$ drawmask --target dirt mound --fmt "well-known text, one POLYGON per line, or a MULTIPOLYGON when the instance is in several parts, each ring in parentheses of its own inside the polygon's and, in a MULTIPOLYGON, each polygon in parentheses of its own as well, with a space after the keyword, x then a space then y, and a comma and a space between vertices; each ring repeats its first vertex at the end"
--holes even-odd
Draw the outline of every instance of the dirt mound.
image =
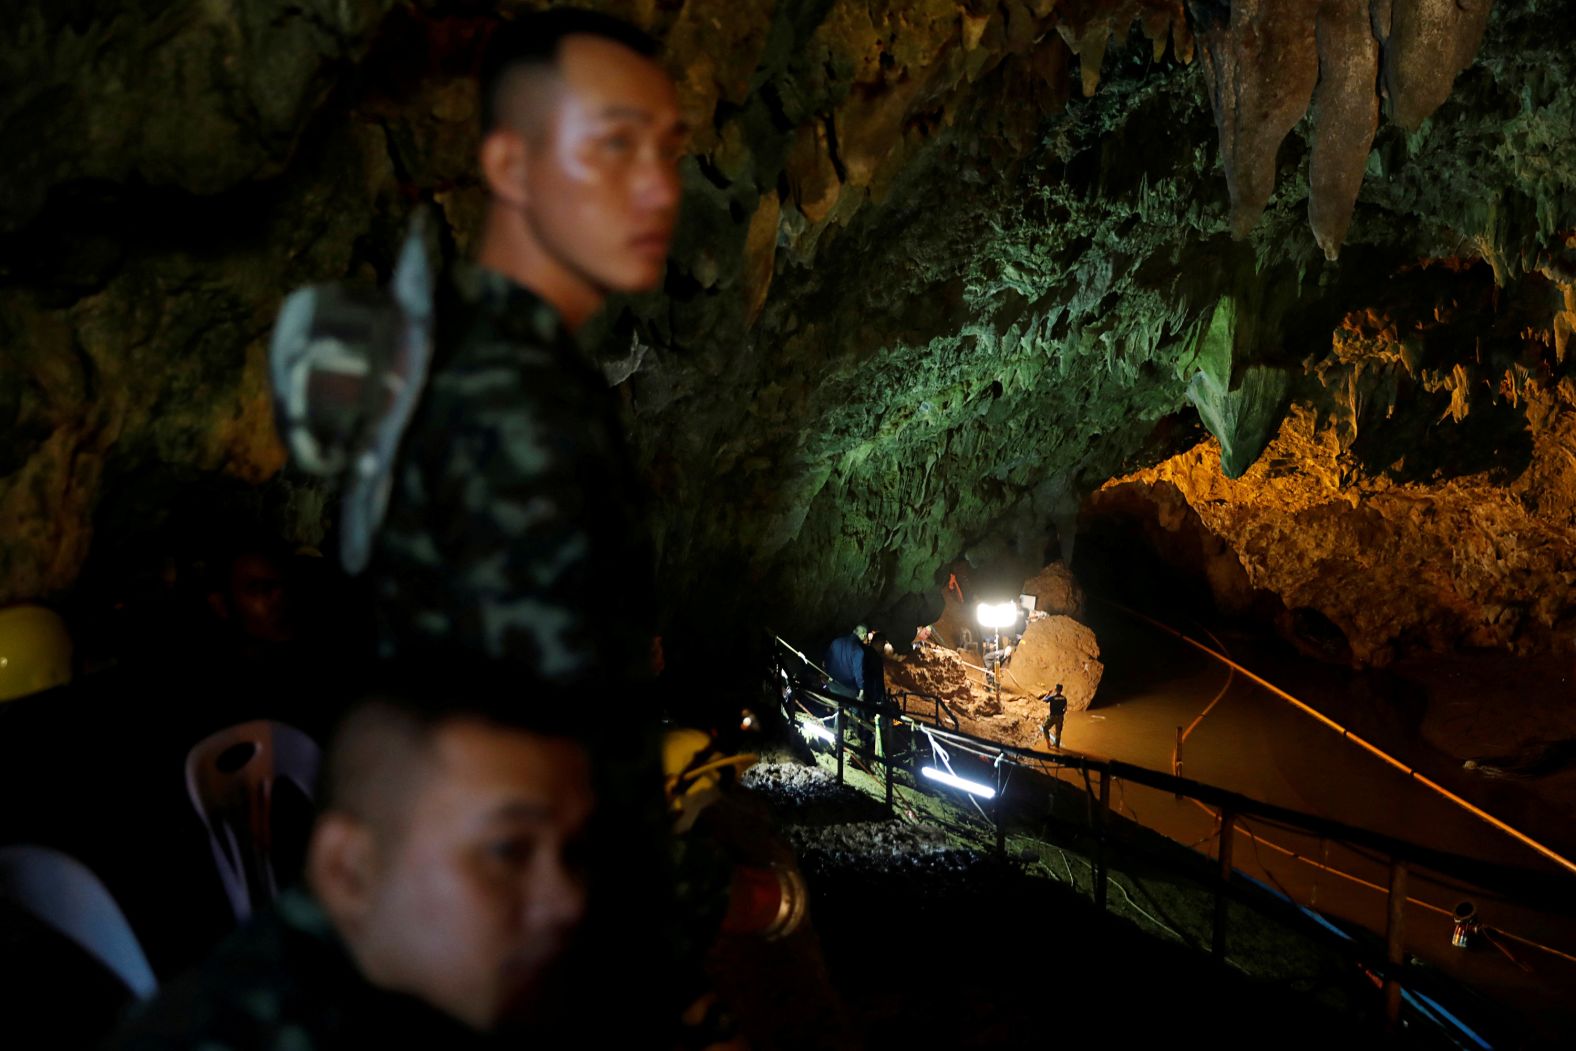
POLYGON ((1070 711, 1086 710, 1090 705, 1103 675, 1103 665, 1099 659, 1099 647, 1093 630, 1067 616, 1052 616, 1030 623, 1011 660, 1005 677, 1007 685, 1035 697, 1049 691, 1058 683, 1063 684, 1070 711))
POLYGON ((901 660, 889 660, 886 665, 886 681, 888 689, 894 693, 905 691, 935 696, 950 704, 968 703, 972 698, 969 674, 963 659, 956 652, 943 648, 926 646, 901 660))

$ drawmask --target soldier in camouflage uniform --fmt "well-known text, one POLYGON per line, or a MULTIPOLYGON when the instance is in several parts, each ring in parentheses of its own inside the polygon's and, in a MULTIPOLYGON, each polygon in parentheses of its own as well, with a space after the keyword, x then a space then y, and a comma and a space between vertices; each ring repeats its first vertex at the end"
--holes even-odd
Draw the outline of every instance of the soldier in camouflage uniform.
MULTIPOLYGON (((383 654, 448 663, 460 682, 481 658, 520 671, 517 703, 585 708, 606 727, 593 772, 600 821, 620 828, 616 848, 587 857, 592 903, 582 940, 601 949, 602 979, 619 996, 619 1016, 632 1021, 673 1013, 671 947, 697 931, 676 914, 655 744, 656 716, 643 683, 651 649, 652 559, 637 479, 620 433, 613 394, 572 336, 610 293, 650 290, 661 283, 679 201, 677 162, 685 139, 672 82, 652 57, 655 45, 630 27, 583 11, 523 16, 496 34, 483 75, 481 174, 490 199, 474 261, 454 266, 424 309, 419 266, 397 271, 395 294, 406 321, 387 379, 338 353, 334 331, 325 335, 329 379, 361 376, 359 401, 382 413, 378 426, 344 433, 371 434, 345 462, 351 477, 342 525, 352 526, 343 550, 352 569, 372 536, 371 576, 383 654), (429 325, 433 352, 430 370, 419 352, 429 325), (574 690, 534 697, 531 682, 574 690), (398 413, 411 404, 408 428, 398 413)), ((290 363, 310 360, 280 340, 275 387, 306 391, 290 363)), ((294 449, 313 446, 307 427, 288 428, 294 449)), ((716 882, 709 870, 688 882, 716 882)))
POLYGON ((395 469, 394 492, 372 567, 384 646, 398 654, 449 650, 518 662, 557 682, 629 681, 648 654, 651 557, 641 518, 640 489, 624 447, 607 383, 571 339, 557 313, 539 297, 490 269, 461 263, 439 302, 439 356, 395 469))
POLYGON ((520 705, 513 692, 519 680, 476 675, 458 689, 428 669, 401 666, 399 692, 384 688, 354 705, 329 751, 322 813, 313 829, 306 868, 307 888, 288 891, 256 922, 238 932, 200 969, 166 988, 134 1017, 114 1046, 124 1051, 241 1051, 319 1051, 331 1048, 480 1048, 488 1037, 544 1036, 546 1046, 561 1046, 563 1029, 586 1030, 585 1002, 602 995, 571 948, 586 911, 587 883, 577 858, 592 827, 591 750, 568 706, 520 705))
POLYGON ((651 56, 655 45, 620 23, 566 10, 524 20, 500 31, 484 72, 482 174, 491 198, 475 263, 458 267, 437 305, 436 355, 423 400, 404 439, 373 571, 386 649, 398 653, 456 650, 517 662, 552 681, 624 684, 651 659, 651 554, 636 484, 607 382, 571 337, 611 292, 645 291, 661 283, 679 201, 677 162, 685 137, 671 80, 651 56))
POLYGON ((614 393, 573 336, 611 293, 648 291, 661 284, 681 198, 677 163, 686 140, 672 81, 654 59, 655 44, 623 24, 581 11, 522 17, 495 36, 482 78, 483 139, 478 160, 490 201, 473 262, 455 267, 437 296, 433 362, 422 399, 399 449, 386 519, 370 566, 385 653, 487 656, 576 691, 572 698, 604 726, 594 776, 602 819, 621 825, 615 851, 589 856, 593 897, 585 938, 602 949, 604 979, 629 1020, 675 1015, 673 946, 704 936, 689 913, 675 908, 675 881, 716 881, 718 872, 677 878, 663 811, 649 668, 653 634, 653 561, 642 490, 624 442, 614 393))

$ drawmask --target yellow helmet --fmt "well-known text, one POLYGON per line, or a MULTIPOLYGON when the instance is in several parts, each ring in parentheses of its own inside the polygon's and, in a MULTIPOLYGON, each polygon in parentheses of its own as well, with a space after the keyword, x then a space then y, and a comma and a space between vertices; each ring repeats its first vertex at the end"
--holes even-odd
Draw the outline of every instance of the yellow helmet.
POLYGON ((754 754, 722 755, 717 753, 712 736, 695 728, 673 728, 664 734, 662 747, 666 794, 671 815, 675 822, 675 831, 682 833, 688 831, 702 810, 718 797, 721 785, 721 771, 727 767, 748 767, 758 758, 754 754))
POLYGON ((71 680, 72 643, 64 623, 55 612, 38 605, 19 605, 0 609, 0 703, 65 684, 71 680))

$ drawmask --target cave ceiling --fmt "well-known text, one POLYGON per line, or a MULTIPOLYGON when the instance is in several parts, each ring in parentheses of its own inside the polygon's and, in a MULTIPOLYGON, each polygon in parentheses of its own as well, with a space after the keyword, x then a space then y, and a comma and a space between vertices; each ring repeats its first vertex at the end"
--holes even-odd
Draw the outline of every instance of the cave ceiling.
MULTIPOLYGON (((769 606, 764 618, 792 631, 894 607, 957 560, 1030 569, 1071 536, 1091 492, 1125 486, 1127 505, 1163 488, 1226 537, 1251 586, 1318 607, 1312 556, 1282 580, 1270 519, 1285 543, 1312 530, 1307 506, 1373 515, 1372 500, 1421 499, 1469 479, 1521 517, 1482 527, 1536 532, 1554 578, 1567 554, 1576 495, 1576 395, 1565 354, 1576 314, 1576 53, 1565 3, 1414 0, 917 2, 650 0, 599 5, 648 26, 665 42, 693 128, 681 233, 662 293, 614 304, 589 334, 620 392, 653 502, 666 595, 769 606), (1250 484, 1272 470, 1286 496, 1254 518, 1274 486, 1250 484)), ((189 494, 224 481, 293 540, 318 541, 331 500, 289 474, 273 432, 262 356, 280 298, 307 281, 386 281, 411 209, 425 203, 441 217, 445 252, 465 251, 483 207, 470 164, 476 104, 469 71, 498 7, 464 2, 47 3, 23 3, 0 33, 0 429, 0 600, 68 594, 95 561, 170 522, 189 494)), ((1550 646, 1571 616, 1569 580, 1536 610, 1490 582, 1468 596, 1447 578, 1427 601, 1516 609, 1550 646)), ((1434 526, 1379 514, 1425 558, 1434 526)), ((1550 578, 1529 572, 1517 587, 1548 592, 1550 578)))

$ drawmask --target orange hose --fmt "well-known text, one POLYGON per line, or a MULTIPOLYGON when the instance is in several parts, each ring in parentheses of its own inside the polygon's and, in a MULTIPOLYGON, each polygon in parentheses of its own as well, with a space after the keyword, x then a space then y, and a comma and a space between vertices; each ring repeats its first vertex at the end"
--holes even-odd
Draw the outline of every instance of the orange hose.
POLYGON ((1114 603, 1118 608, 1167 632, 1223 663, 1332 729, 1414 780, 1469 813, 1557 864, 1572 874, 1576 874, 1576 863, 1535 839, 1443 787, 1350 731, 1346 728, 1240 664, 1203 644, 1147 616, 1114 603))

